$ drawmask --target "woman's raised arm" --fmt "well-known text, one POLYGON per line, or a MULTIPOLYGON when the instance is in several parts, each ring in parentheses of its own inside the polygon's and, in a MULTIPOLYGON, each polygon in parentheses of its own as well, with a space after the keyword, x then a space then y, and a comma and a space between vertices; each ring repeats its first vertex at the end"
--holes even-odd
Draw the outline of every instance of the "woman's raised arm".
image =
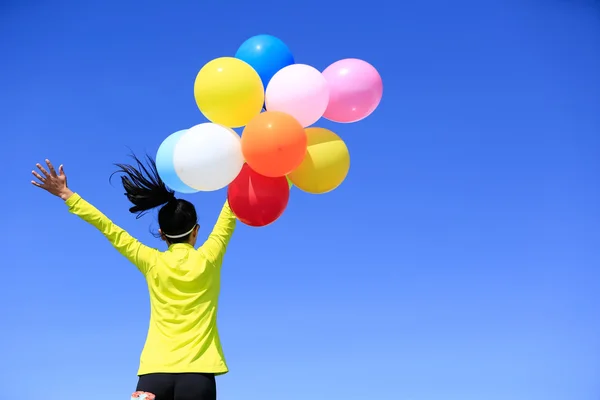
POLYGON ((47 170, 39 164, 36 165, 42 174, 32 170, 32 174, 40 181, 32 181, 32 184, 64 200, 70 211, 98 229, 111 243, 116 249, 130 261, 145 275, 148 271, 158 251, 157 250, 144 245, 121 228, 115 224, 107 217, 95 207, 86 201, 79 195, 70 190, 67 185, 67 180, 62 164, 59 168, 58 174, 49 160, 45 160, 49 170, 47 170))

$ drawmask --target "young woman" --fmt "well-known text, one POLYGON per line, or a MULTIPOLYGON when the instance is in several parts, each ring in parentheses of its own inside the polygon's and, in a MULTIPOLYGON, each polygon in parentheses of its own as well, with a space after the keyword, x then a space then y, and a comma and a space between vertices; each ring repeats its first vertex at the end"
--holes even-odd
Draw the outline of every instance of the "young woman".
POLYGON ((56 172, 50 161, 46 159, 47 169, 36 163, 39 172, 31 171, 38 180, 31 183, 64 200, 69 211, 100 230, 116 249, 138 268, 146 279, 151 303, 151 313, 147 339, 140 358, 138 391, 154 393, 156 400, 216 400, 215 376, 228 372, 220 341, 216 323, 220 285, 220 270, 227 247, 236 225, 236 218, 226 202, 211 233, 205 243, 196 250, 195 246, 199 228, 196 211, 190 202, 175 197, 174 192, 168 189, 159 177, 154 161, 148 157, 148 168, 134 156, 137 166, 117 164, 126 196, 133 205, 130 212, 140 215, 153 208, 162 206, 158 212, 159 234, 169 247, 165 252, 143 245, 68 187, 65 173, 62 164, 56 172))

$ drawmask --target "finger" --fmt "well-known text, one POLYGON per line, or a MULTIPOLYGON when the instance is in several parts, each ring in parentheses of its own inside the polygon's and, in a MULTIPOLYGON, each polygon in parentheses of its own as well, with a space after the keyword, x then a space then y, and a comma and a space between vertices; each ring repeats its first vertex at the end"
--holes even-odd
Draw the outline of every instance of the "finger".
POLYGON ((32 180, 31 182, 33 185, 43 189, 43 186, 39 183, 35 181, 32 180))
POLYGON ((45 161, 49 169, 52 176, 57 176, 54 166, 52 164, 49 159, 46 159, 45 161))
POLYGON ((45 177, 49 177, 50 176, 49 174, 43 166, 38 163, 36 165, 38 168, 42 173, 45 177))
POLYGON ((59 167, 59 172, 60 176, 65 176, 64 169, 63 165, 61 164, 59 167))
POLYGON ((35 171, 32 171, 32 174, 38 179, 42 182, 45 182, 46 180, 46 178, 42 177, 40 174, 35 171))

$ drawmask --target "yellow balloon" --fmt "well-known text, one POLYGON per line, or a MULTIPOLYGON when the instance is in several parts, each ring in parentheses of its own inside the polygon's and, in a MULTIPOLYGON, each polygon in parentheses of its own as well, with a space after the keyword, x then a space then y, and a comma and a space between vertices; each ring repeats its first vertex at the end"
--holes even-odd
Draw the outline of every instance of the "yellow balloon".
POLYGON ((321 194, 329 192, 338 187, 345 179, 349 171, 350 165, 350 158, 348 148, 342 139, 333 132, 327 129, 314 127, 305 129, 308 140, 308 148, 304 159, 300 166, 287 176, 296 187, 306 192, 314 194, 321 194))
POLYGON ((259 75, 250 65, 243 61, 232 57, 220 57, 209 62, 198 72, 194 85, 194 94, 197 106, 205 117, 211 122, 231 128, 236 128, 244 126, 253 118, 261 112, 264 102, 264 89, 259 75))

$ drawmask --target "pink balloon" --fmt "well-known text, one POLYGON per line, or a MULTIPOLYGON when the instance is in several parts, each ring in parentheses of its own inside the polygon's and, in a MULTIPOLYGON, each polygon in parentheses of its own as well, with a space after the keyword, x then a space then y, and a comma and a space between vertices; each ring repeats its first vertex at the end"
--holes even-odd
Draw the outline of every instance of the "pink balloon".
POLYGON ((371 64, 359 59, 343 59, 332 64, 322 73, 328 83, 330 94, 329 104, 324 114, 325 118, 335 122, 350 123, 359 121, 370 115, 378 106, 381 100, 383 91, 383 85, 381 77, 378 72, 371 64))
POLYGON ((294 117, 304 127, 311 125, 321 118, 327 108, 329 101, 329 90, 327 82, 320 71, 311 66, 302 64, 294 64, 283 68, 277 72, 269 82, 266 90, 265 99, 265 103, 267 111, 278 111, 286 113, 294 117))

